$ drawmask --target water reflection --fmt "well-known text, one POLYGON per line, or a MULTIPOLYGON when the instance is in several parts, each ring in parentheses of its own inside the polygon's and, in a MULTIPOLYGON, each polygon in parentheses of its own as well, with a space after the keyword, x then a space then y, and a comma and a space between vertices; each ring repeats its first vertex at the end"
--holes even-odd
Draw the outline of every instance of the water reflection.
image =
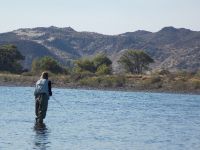
POLYGON ((45 124, 41 124, 43 125, 38 125, 40 126, 36 125, 34 127, 35 134, 34 139, 34 149, 41 150, 45 150, 49 148, 49 145, 50 143, 48 139, 49 135, 49 132, 45 124))

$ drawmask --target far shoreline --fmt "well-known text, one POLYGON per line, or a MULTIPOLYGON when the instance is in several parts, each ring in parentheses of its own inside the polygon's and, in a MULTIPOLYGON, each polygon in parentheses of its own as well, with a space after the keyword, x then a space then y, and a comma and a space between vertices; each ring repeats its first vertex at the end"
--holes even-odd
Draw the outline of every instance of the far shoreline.
MULTIPOLYGON (((191 90, 187 91, 187 90, 174 90, 159 89, 141 89, 137 88, 121 87, 92 87, 88 86, 72 85, 65 85, 63 86, 55 84, 55 87, 53 84, 52 89, 56 88, 57 89, 73 89, 88 90, 92 90, 107 91, 124 92, 136 92, 153 93, 157 93, 174 94, 179 94, 196 95, 200 95, 200 90, 193 91, 191 90)), ((0 86, 3 87, 33 87, 34 89, 35 84, 27 83, 9 82, 0 82, 0 86)))

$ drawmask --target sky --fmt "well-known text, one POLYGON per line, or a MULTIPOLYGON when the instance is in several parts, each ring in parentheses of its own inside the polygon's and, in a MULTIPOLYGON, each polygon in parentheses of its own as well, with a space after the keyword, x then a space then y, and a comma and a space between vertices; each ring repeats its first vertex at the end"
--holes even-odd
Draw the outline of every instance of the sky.
POLYGON ((46 27, 50 26, 65 27, 71 27, 77 31, 85 31, 96 32, 104 34, 113 35, 129 32, 133 32, 137 30, 145 30, 155 32, 159 31, 162 28, 168 26, 173 26, 177 28, 186 28, 197 31, 200 31, 200 0, 0 0, 0 33, 6 32, 22 28, 46 27))

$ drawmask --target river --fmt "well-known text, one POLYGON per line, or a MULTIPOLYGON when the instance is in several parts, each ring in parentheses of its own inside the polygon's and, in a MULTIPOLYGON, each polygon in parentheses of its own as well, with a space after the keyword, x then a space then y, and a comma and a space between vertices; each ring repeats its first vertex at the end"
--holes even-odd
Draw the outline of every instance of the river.
POLYGON ((200 95, 155 93, 135 92, 106 91, 94 90, 66 89, 53 89, 53 96, 49 101, 49 105, 47 115, 45 120, 46 130, 35 130, 34 127, 35 116, 34 111, 34 99, 33 94, 34 88, 30 87, 0 87, 0 149, 5 150, 33 150, 31 149, 40 150, 195 150, 200 149, 200 95))

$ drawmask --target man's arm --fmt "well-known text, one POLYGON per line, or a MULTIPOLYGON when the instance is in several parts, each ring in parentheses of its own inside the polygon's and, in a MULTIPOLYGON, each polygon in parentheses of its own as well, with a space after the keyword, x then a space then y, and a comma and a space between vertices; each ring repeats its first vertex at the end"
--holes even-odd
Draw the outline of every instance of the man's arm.
POLYGON ((51 82, 50 80, 48 83, 48 91, 50 96, 52 96, 52 91, 51 88, 52 90, 51 82))

